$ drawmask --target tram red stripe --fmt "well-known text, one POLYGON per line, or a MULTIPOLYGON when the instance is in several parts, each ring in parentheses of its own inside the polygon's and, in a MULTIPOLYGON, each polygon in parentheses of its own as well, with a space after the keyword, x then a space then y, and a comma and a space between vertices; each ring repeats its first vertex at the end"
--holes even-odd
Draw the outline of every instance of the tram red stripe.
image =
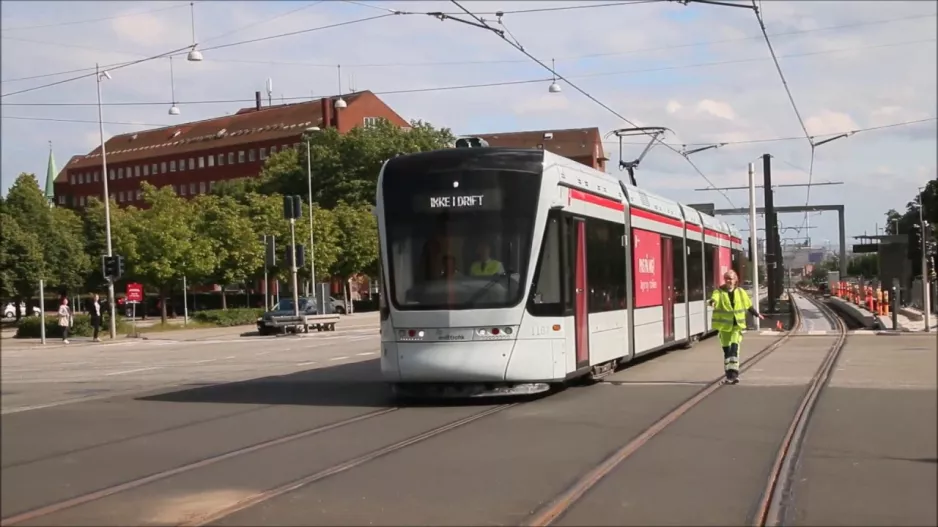
POLYGON ((687 223, 686 226, 689 231, 700 233, 702 232, 702 228, 700 226, 689 223, 687 223))
POLYGON ((710 229, 705 229, 705 235, 708 236, 726 240, 730 240, 730 236, 710 229))
POLYGON ((574 189, 570 189, 569 194, 571 198, 618 211, 624 211, 625 207, 623 203, 615 201, 611 199, 599 196, 574 189))
POLYGON ((648 211, 632 207, 631 210, 631 215, 634 217, 638 217, 681 228, 683 225, 681 220, 665 216, 648 211))

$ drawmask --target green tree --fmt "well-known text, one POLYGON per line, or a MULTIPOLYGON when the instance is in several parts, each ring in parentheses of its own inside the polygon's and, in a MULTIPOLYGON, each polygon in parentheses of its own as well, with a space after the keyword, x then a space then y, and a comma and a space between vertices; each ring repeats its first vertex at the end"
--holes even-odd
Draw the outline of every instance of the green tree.
POLYGON ((263 264, 263 247, 254 228, 254 222, 245 213, 247 209, 231 196, 201 195, 191 202, 197 218, 197 232, 208 239, 217 260, 217 265, 209 277, 222 286, 222 309, 227 309, 226 287, 232 284, 240 283, 252 277, 263 264))
POLYGON ((194 218, 193 207, 189 202, 178 197, 169 185, 159 189, 143 181, 143 198, 150 208, 134 211, 130 216, 129 225, 132 235, 124 249, 129 257, 128 274, 158 288, 161 307, 161 323, 166 323, 166 295, 177 280, 184 276, 191 277, 195 281, 207 278, 215 271, 217 263, 215 248, 208 237, 199 232, 194 218))
MULTIPOLYGON (((411 130, 407 131, 382 119, 377 125, 368 127, 356 127, 346 134, 339 134, 336 129, 330 128, 307 135, 310 146, 310 164, 312 175, 312 200, 325 208, 334 208, 341 199, 352 205, 374 203, 377 179, 383 162, 395 155, 442 149, 454 140, 453 134, 447 129, 436 129, 429 124, 418 121, 412 122, 411 130)), ((308 181, 306 143, 302 142, 299 150, 287 149, 268 158, 261 176, 264 191, 268 193, 294 194, 304 196, 308 194, 308 181)))
POLYGON ((368 205, 352 206, 341 200, 333 210, 339 234, 338 239, 340 250, 336 261, 332 269, 332 274, 343 278, 343 289, 346 299, 350 300, 350 292, 348 288, 348 281, 352 276, 369 271, 373 272, 377 265, 379 252, 378 241, 377 220, 368 205))
POLYGON ((43 248, 38 236, 21 226, 15 217, 4 211, 0 216, 0 223, 3 227, 3 234, 0 238, 0 284, 4 296, 13 297, 18 321, 22 314, 19 308, 20 302, 31 300, 38 290, 39 281, 46 273, 46 263, 43 253, 43 248))

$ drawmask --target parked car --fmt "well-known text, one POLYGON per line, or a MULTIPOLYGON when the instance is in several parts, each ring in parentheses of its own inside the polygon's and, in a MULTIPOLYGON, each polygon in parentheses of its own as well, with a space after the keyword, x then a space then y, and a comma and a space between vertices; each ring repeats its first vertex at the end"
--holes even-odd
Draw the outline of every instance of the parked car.
MULTIPOLYGON (((15 304, 12 302, 10 302, 5 305, 3 313, 3 318, 11 318, 15 317, 15 304)), ((20 302, 20 311, 24 316, 28 316, 27 310, 25 304, 25 303, 20 302)), ((31 311, 31 314, 36 316, 40 315, 40 309, 34 306, 31 311)))

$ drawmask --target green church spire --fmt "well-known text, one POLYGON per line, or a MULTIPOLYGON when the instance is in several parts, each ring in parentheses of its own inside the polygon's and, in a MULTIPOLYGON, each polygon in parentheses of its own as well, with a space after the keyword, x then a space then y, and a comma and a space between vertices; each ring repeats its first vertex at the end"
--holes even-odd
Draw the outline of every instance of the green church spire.
POLYGON ((56 165, 54 159, 52 148, 52 142, 49 140, 49 146, 50 148, 48 160, 47 173, 45 189, 45 196, 50 203, 50 204, 54 204, 54 182, 57 175, 56 165))

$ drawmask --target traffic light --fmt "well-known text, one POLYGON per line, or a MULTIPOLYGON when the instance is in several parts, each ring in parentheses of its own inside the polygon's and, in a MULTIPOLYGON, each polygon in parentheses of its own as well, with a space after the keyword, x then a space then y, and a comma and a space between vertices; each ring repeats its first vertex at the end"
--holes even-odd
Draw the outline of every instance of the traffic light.
POLYGON ((291 219, 300 219, 302 216, 302 201, 299 195, 285 195, 283 198, 284 219, 290 220, 291 219))
MULTIPOLYGON (((296 254, 297 258, 296 267, 299 268, 305 267, 305 247, 301 244, 296 244, 296 254)), ((287 267, 292 268, 293 258, 293 246, 287 245, 285 252, 285 263, 287 267)))
POLYGON ((123 258, 118 255, 108 256, 104 255, 102 258, 102 273, 105 279, 115 281, 122 277, 125 271, 123 258))
POLYGON ((276 236, 272 235, 264 235, 263 239, 265 246, 265 263, 267 267, 276 267, 277 263, 276 250, 276 236))

